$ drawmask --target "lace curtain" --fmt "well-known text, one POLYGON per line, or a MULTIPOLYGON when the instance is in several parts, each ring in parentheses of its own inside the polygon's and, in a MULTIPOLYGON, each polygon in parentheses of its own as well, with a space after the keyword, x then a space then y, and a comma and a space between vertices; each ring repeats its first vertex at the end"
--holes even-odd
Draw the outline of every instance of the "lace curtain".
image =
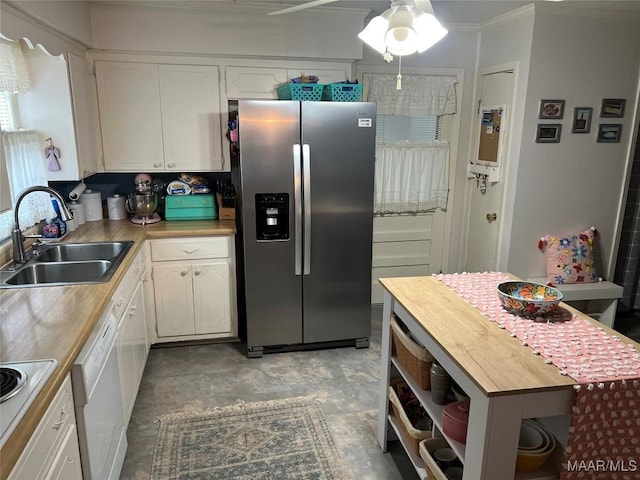
POLYGON ((368 87, 368 100, 376 102, 378 115, 390 115, 421 116, 432 115, 437 116, 456 113, 456 98, 455 85, 457 81, 456 77, 446 76, 436 76, 402 75, 402 90, 396 90, 396 75, 384 75, 370 74, 365 76, 364 82, 368 87))
POLYGON ((393 213, 418 213, 428 211, 437 208, 446 209, 448 193, 449 159, 449 144, 445 142, 436 142, 429 145, 396 144, 392 145, 381 144, 376 147, 375 188, 375 196, 374 213, 378 214, 393 213))
POLYGON ((12 93, 26 93, 30 91, 30 83, 28 71, 26 63, 21 51, 19 42, 13 42, 0 36, 0 91, 12 93))
MULTIPOLYGON (((35 132, 31 131, 18 131, 14 132, 2 132, 2 138, 13 202, 25 188, 35 185, 48 185, 43 160, 43 153, 41 149, 40 142, 35 132)), ((55 216, 49 194, 45 192, 35 192, 28 195, 21 204, 19 215, 19 224, 21 229, 25 229, 34 225, 45 218, 51 218, 55 216)), ((13 227, 13 214, 10 212, 0 217, 0 238, 8 237, 13 227)))

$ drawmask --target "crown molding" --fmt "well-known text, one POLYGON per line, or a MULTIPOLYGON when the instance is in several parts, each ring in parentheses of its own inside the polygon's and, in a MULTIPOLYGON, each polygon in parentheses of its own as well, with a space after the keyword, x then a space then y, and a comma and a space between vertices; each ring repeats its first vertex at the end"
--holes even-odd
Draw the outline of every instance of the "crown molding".
POLYGON ((518 19, 525 18, 535 15, 535 5, 532 3, 514 10, 498 16, 491 19, 479 25, 479 30, 483 30, 487 28, 491 28, 503 25, 511 22, 518 19))

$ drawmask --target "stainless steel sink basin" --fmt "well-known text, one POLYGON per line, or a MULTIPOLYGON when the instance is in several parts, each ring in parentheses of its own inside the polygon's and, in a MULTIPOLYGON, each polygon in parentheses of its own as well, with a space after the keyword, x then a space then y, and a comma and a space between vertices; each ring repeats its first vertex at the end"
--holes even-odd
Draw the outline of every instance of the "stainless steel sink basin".
POLYGON ((40 246, 38 253, 33 255, 26 263, 17 265, 13 264, 7 266, 0 270, 0 288, 14 288, 56 286, 83 284, 103 283, 109 281, 133 245, 132 241, 113 242, 63 243, 40 246))
POLYGON ((105 260, 96 260, 98 261, 68 262, 36 263, 25 266, 8 278, 5 283, 9 285, 29 285, 52 284, 87 283, 94 283, 99 281, 108 271, 112 262, 105 260))
POLYGON ((133 242, 97 242, 93 243, 76 243, 48 245, 40 248, 41 253, 35 258, 39 262, 61 262, 72 261, 109 260, 111 261, 125 250, 128 250, 133 242))

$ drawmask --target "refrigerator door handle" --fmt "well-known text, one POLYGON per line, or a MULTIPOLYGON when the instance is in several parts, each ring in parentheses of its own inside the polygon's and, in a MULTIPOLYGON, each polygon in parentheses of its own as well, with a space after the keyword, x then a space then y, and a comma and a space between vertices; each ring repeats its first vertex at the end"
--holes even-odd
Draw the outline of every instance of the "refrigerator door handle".
POLYGON ((311 178, 310 165, 310 146, 307 144, 303 144, 303 179, 304 183, 303 190, 304 214, 304 275, 310 275, 311 271, 310 267, 311 259, 311 191, 310 182, 311 178))
POLYGON ((295 249, 295 275, 299 277, 302 273, 302 211, 302 191, 301 152, 301 148, 299 144, 293 144, 293 151, 294 183, 294 213, 295 249))

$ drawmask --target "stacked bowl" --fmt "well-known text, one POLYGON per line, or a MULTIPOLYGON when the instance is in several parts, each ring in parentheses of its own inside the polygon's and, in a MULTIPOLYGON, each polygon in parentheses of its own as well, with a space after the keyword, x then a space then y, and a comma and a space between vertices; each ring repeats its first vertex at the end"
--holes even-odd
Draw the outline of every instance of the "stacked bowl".
POLYGON ((516 465, 517 470, 523 472, 535 470, 543 466, 548 460, 556 446, 556 438, 546 427, 536 420, 530 419, 523 419, 521 426, 516 465))

